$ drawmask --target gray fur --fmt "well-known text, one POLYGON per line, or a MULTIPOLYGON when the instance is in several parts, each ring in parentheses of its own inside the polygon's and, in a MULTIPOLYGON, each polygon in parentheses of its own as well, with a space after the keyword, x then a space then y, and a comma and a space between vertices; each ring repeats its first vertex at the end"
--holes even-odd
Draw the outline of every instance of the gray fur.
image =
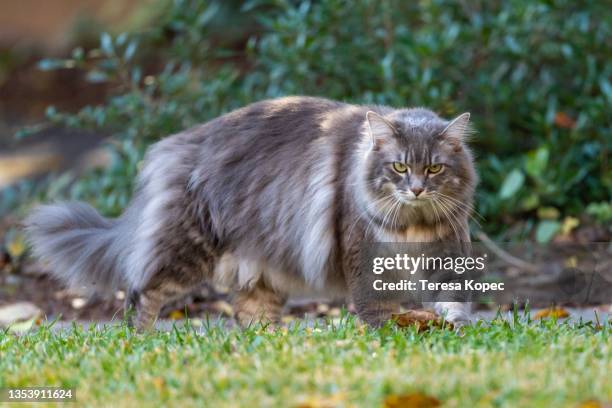
POLYGON ((125 279, 118 262, 125 257, 129 242, 120 222, 103 218, 90 206, 84 203, 69 203, 40 206, 26 218, 27 231, 34 251, 34 255, 50 262, 50 271, 71 286, 85 288, 92 292, 105 293, 125 286, 125 279))
MULTIPOLYGON (((468 240, 467 221, 476 179, 470 153, 462 138, 468 122, 464 116, 451 123, 424 109, 394 109, 386 107, 350 105, 318 98, 290 97, 255 103, 153 144, 146 155, 133 200, 125 214, 116 220, 106 220, 85 204, 60 204, 38 208, 25 222, 36 256, 49 261, 56 275, 71 286, 86 286, 102 293, 116 287, 127 287, 137 308, 146 308, 138 324, 146 327, 164 302, 201 282, 221 276, 238 291, 279 294, 279 300, 291 292, 313 289, 349 294, 356 278, 356 249, 363 240, 399 240, 403 241, 468 240), (398 159, 414 165, 414 175, 400 177, 390 169, 389 163, 398 159), (412 202, 405 191, 416 182, 421 183, 431 198, 412 202), (424 177, 423 170, 433 160, 443 161, 449 165, 436 177, 424 177), (444 202, 446 218, 435 211, 435 190, 454 198, 444 202), (378 203, 393 199, 393 208, 378 203)), ((252 304, 241 298, 241 304, 252 304)))

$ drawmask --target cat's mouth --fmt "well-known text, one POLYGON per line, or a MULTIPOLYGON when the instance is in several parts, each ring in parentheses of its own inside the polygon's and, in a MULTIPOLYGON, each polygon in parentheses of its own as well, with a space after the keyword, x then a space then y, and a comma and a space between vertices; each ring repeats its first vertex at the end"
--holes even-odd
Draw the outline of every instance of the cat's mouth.
POLYGON ((396 191, 395 194, 398 200, 407 205, 416 206, 421 205, 429 201, 431 195, 427 192, 423 192, 416 196, 413 192, 409 191, 396 191))

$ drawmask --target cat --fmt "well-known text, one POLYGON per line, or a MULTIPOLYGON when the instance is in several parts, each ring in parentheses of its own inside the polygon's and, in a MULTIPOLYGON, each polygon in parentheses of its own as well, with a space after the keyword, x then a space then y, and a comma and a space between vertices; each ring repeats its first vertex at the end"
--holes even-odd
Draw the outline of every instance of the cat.
MULTIPOLYGON (((132 201, 124 213, 116 219, 106 219, 88 204, 77 202, 43 205, 33 210, 24 222, 34 255, 48 262, 53 274, 67 284, 103 294, 126 287, 126 307, 135 309, 134 324, 141 329, 151 328, 162 306, 205 282, 220 281, 231 287, 236 318, 243 323, 259 319, 277 321, 288 295, 310 291, 349 296, 358 292, 360 281, 359 261, 361 242, 406 242, 469 241, 468 219, 477 180, 473 159, 465 138, 469 132, 469 113, 463 114, 449 121, 424 108, 398 109, 382 106, 359 106, 313 97, 292 96, 257 102, 155 143, 147 150, 132 201), (394 206, 393 222, 386 216, 394 206)), ((375 327, 383 324, 400 305, 390 302, 373 302, 352 298, 360 318, 375 327)), ((449 320, 458 324, 469 320, 469 305, 458 302, 438 302, 433 306, 449 320)))

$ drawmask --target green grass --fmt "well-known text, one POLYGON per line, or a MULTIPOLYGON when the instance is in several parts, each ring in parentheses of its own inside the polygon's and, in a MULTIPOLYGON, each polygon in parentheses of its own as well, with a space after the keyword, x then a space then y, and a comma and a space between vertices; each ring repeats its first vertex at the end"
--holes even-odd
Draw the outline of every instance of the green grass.
POLYGON ((191 324, 165 332, 138 334, 124 326, 84 329, 77 327, 61 331, 45 327, 26 335, 0 333, 0 387, 47 386, 76 387, 78 406, 138 406, 161 403, 182 406, 294 406, 303 402, 331 402, 335 405, 377 407, 391 394, 425 393, 440 400, 447 406, 536 406, 551 407, 572 406, 589 399, 612 401, 612 346, 610 321, 603 325, 544 322, 529 322, 524 318, 511 323, 496 321, 465 328, 461 334, 445 330, 418 333, 414 330, 391 327, 375 330, 360 325, 349 315, 337 322, 308 328, 301 325, 273 330, 257 327, 244 330, 228 329, 217 323, 196 327, 191 324))

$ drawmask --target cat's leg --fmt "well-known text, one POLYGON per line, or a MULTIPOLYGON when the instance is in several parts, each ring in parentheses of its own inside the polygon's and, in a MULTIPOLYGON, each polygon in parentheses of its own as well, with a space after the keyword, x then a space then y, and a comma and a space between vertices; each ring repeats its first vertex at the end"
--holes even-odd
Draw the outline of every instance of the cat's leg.
POLYGON ((129 327, 135 327, 135 316, 139 302, 140 292, 136 290, 129 290, 125 299, 124 308, 124 319, 129 327))
POLYGON ((254 323, 278 323, 281 318, 282 309, 287 299, 285 295, 281 294, 267 286, 261 279, 253 287, 241 289, 234 292, 232 300, 236 320, 242 327, 246 327, 254 323))
POLYGON ((359 258, 360 255, 356 252, 349 252, 348 250, 343 259, 343 266, 345 273, 346 285, 348 289, 350 297, 354 304, 358 315, 361 320, 373 327, 382 327, 387 321, 391 319, 393 313, 398 313, 400 310, 400 302, 392 299, 384 299, 380 293, 374 293, 370 284, 371 280, 363 276, 360 269, 359 258))
POLYGON ((164 256, 173 261, 161 263, 164 265, 170 265, 161 268, 151 275, 151 277, 138 288, 131 288, 126 299, 126 305, 129 315, 133 309, 135 316, 130 320, 138 330, 147 330, 153 327, 161 309, 164 305, 185 295, 212 277, 212 272, 219 257, 212 251, 206 249, 203 245, 199 247, 189 245, 185 242, 181 249, 176 248, 172 249, 168 248, 164 256))
POLYGON ((131 290, 127 298, 128 314, 128 323, 135 326, 140 331, 149 330, 153 327, 161 309, 164 305, 185 295, 191 291, 194 287, 193 282, 179 282, 171 280, 166 280, 168 281, 151 284, 141 291, 135 290, 131 290))
POLYGON ((372 327, 382 327, 387 321, 391 319, 392 314, 400 312, 400 304, 392 301, 375 301, 371 300, 366 302, 360 302, 359 300, 353 299, 359 318, 372 327))

